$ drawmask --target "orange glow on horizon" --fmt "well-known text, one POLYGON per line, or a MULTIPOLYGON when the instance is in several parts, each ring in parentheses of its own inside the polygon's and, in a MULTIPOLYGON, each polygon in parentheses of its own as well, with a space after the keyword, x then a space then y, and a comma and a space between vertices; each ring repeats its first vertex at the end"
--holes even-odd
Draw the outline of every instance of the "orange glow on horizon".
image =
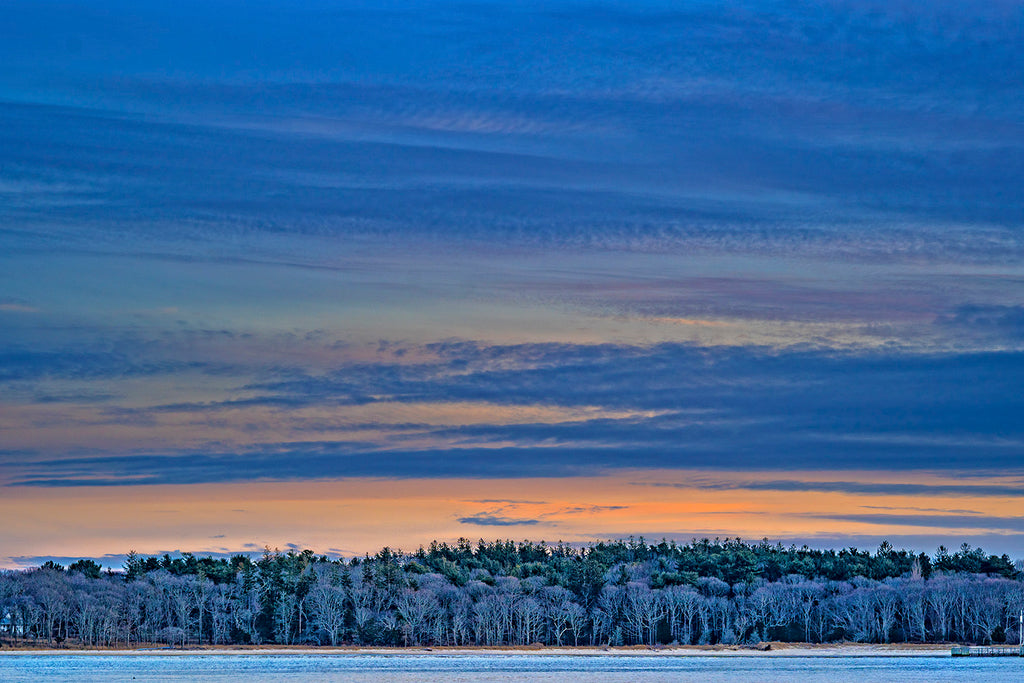
MULTIPOLYGON (((310 482, 272 482, 163 486, 53 488, 10 487, 0 504, 2 518, 19 520, 12 530, 10 547, 19 548, 19 557, 54 556, 96 557, 135 550, 145 555, 177 550, 199 553, 252 552, 268 547, 286 549, 291 545, 348 557, 375 552, 383 546, 410 550, 434 540, 507 538, 575 542, 644 535, 653 540, 665 537, 685 542, 694 537, 740 537, 746 540, 924 533, 955 535, 964 530, 928 528, 926 512, 969 508, 964 527, 970 529, 970 516, 999 515, 1009 502, 999 498, 875 495, 812 491, 716 490, 684 487, 686 481, 726 480, 720 472, 626 472, 616 476, 558 479, 358 479, 310 482), (867 512, 879 508, 919 514, 924 522, 918 526, 835 519, 837 512, 867 512), (654 485, 677 481, 682 488, 654 485)), ((800 478, 882 481, 893 474, 801 473, 800 478)), ((32 562, 0 556, 0 566, 24 566, 32 562)))

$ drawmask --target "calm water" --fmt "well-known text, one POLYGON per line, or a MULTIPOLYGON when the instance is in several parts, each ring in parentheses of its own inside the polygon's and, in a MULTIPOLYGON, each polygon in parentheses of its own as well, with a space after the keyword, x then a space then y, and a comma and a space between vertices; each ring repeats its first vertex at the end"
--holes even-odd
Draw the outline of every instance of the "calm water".
POLYGON ((574 681, 598 683, 706 681, 734 683, 784 681, 843 683, 849 681, 888 681, 932 683, 938 681, 981 683, 1024 680, 1024 658, 954 659, 939 657, 881 657, 877 658, 773 657, 570 656, 428 655, 278 655, 76 656, 72 655, 34 656, 4 655, 0 657, 0 680, 10 683, 25 681, 178 681, 193 680, 255 683, 261 681, 332 681, 418 683, 535 681, 539 682, 574 681))

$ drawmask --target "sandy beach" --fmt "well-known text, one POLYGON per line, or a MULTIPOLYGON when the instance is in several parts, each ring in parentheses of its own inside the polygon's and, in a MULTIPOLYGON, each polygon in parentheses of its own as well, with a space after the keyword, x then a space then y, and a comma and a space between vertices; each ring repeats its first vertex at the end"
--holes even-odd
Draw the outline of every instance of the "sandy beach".
POLYGON ((28 647, 0 647, 0 655, 30 656, 35 655, 132 656, 175 656, 198 655, 234 656, 269 655, 310 655, 357 656, 361 655, 416 656, 428 655, 443 656, 489 655, 500 656, 528 655, 533 656, 586 656, 591 657, 620 656, 755 657, 935 657, 950 656, 950 645, 934 644, 853 644, 768 643, 759 645, 699 646, 557 647, 411 647, 405 648, 355 647, 249 646, 217 646, 181 648, 146 647, 135 649, 44 649, 28 647))

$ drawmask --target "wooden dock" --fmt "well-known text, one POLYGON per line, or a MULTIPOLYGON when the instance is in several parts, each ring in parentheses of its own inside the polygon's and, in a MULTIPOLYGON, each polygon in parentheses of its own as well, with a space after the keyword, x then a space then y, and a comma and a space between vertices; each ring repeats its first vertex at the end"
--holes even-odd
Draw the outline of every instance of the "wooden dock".
POLYGON ((1009 656, 1024 657, 1024 646, 979 646, 975 647, 963 646, 954 646, 951 650, 951 656, 956 657, 978 657, 1009 656))

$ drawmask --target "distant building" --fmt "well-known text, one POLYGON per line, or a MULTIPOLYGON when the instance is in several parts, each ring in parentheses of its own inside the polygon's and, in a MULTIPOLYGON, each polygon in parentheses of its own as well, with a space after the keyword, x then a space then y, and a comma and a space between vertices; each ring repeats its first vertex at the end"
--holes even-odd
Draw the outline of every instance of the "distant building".
POLYGON ((24 637, 22 626, 15 624, 12 613, 4 613, 0 620, 0 634, 19 638, 24 637))

